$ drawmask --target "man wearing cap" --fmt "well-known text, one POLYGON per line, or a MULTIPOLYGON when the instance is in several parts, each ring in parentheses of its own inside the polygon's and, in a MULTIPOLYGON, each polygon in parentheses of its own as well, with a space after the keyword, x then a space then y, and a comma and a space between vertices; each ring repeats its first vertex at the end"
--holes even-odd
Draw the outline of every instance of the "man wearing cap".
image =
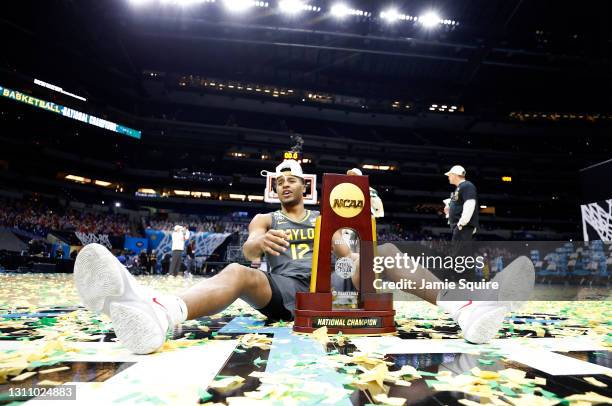
POLYGON ((465 169, 459 165, 455 165, 445 174, 448 178, 450 184, 454 185, 456 189, 451 195, 449 203, 445 208, 445 211, 448 215, 448 219, 452 234, 452 241, 471 241, 478 226, 477 191, 473 183, 465 179, 466 173, 465 169))
POLYGON ((181 262, 182 256, 185 246, 185 242, 189 239, 190 235, 189 230, 184 227, 180 225, 175 225, 171 236, 172 242, 172 250, 170 267, 169 274, 172 276, 176 277, 181 266, 181 262))

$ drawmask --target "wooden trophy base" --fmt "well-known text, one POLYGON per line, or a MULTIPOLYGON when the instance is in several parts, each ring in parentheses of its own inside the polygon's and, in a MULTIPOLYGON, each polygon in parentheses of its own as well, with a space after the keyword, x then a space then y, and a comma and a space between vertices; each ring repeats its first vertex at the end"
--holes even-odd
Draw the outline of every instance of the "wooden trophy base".
POLYGON ((396 332, 394 321, 395 312, 391 293, 376 293, 364 294, 362 298, 362 308, 334 310, 332 308, 332 293, 318 293, 298 292, 296 296, 295 320, 293 331, 301 333, 310 333, 319 328, 328 327, 328 333, 335 334, 339 332, 346 334, 375 335, 392 333, 396 332))

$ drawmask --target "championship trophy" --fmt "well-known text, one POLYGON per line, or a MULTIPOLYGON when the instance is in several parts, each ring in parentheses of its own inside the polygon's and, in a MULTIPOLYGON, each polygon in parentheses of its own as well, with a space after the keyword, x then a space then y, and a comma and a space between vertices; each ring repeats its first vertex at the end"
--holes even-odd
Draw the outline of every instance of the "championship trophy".
MULTIPOLYGON (((358 334, 379 334, 395 332, 393 301, 392 293, 377 293, 373 284, 375 277, 373 270, 373 263, 376 247, 376 229, 375 220, 371 215, 369 183, 367 176, 354 176, 335 174, 323 174, 323 195, 321 205, 321 215, 316 220, 310 292, 297 292, 296 297, 294 332, 309 333, 321 327, 327 327, 329 333, 358 334), (351 229, 358 235, 361 242, 359 256, 359 268, 360 276, 357 308, 348 309, 334 309, 331 287, 331 264, 332 244, 339 243, 333 240, 334 233, 341 228, 351 229)), ((334 271, 345 271, 348 259, 342 258, 336 264, 334 271)))

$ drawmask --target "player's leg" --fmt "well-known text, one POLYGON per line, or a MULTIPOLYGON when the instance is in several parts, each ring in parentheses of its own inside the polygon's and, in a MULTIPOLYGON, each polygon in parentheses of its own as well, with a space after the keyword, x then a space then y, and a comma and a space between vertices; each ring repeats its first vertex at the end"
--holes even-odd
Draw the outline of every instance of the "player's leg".
POLYGON ((89 244, 81 250, 75 262, 74 275, 75 284, 83 304, 90 310, 103 313, 111 317, 116 335, 127 348, 134 352, 143 354, 153 352, 162 346, 168 330, 181 323, 189 317, 198 317, 203 315, 216 313, 240 297, 257 308, 264 307, 271 298, 271 290, 266 277, 262 272, 235 264, 231 265, 209 280, 195 286, 184 293, 184 298, 172 295, 161 295, 145 287, 139 285, 126 269, 104 246, 97 244, 89 244))
POLYGON ((227 266, 218 274, 195 285, 178 296, 185 302, 188 312, 188 319, 196 318, 217 313, 225 308, 239 298, 244 300, 256 309, 264 308, 269 302, 272 296, 272 291, 268 279, 264 273, 258 270, 234 263, 227 266))
MULTIPOLYGON (((391 267, 385 268, 384 277, 391 281, 397 282, 403 279, 405 280, 414 281, 417 287, 416 289, 411 289, 409 292, 426 301, 433 304, 437 303, 438 290, 433 290, 421 289, 422 281, 431 282, 441 282, 432 272, 420 265, 418 265, 414 271, 414 263, 409 259, 408 269, 399 269, 395 267, 391 267)), ((385 257, 391 257, 395 258, 397 254, 402 255, 404 254, 393 244, 387 243, 378 247, 378 256, 385 257)))
MULTIPOLYGON (((468 297, 464 291, 431 289, 412 289, 408 291, 425 300, 440 307, 452 316, 462 329, 465 339, 471 342, 478 343, 488 342, 501 328, 506 313, 523 301, 528 299, 533 289, 535 281, 535 273, 533 264, 529 258, 523 256, 516 259, 494 277, 492 281, 500 283, 498 291, 487 291, 468 297)), ((421 286, 423 280, 430 282, 439 280, 434 274, 419 265, 414 273, 407 270, 415 268, 411 266, 407 269, 398 269, 394 267, 386 268, 384 274, 386 278, 396 282, 405 279, 414 281, 417 287, 421 286)), ((402 251, 392 244, 385 244, 379 247, 378 256, 394 256, 402 251)))

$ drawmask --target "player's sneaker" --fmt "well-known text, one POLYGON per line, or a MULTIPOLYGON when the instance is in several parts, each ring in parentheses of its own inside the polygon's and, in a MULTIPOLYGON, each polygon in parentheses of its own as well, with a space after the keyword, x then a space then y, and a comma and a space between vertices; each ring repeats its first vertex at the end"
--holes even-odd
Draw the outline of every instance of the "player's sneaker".
POLYGON ((533 263, 527 256, 522 256, 517 258, 513 261, 501 271, 497 273, 491 281, 499 283, 499 295, 497 300, 506 304, 510 311, 514 311, 519 309, 525 302, 529 300, 534 289, 535 281, 535 268, 533 263))
POLYGON ((499 281, 499 289, 495 291, 487 291, 474 294, 474 300, 448 300, 453 296, 464 295, 464 293, 452 292, 440 292, 438 304, 441 308, 448 312, 459 325, 463 332, 464 337, 467 341, 478 344, 487 342, 496 335, 502 326, 506 313, 518 307, 521 303, 529 298, 533 290, 535 279, 535 273, 533 264, 529 258, 523 256, 516 259, 494 277, 492 281, 499 281))
POLYGON ((74 279, 77 290, 83 304, 89 310, 107 315, 111 318, 116 336, 125 347, 137 354, 147 354, 156 351, 163 345, 168 331, 186 319, 186 307, 178 297, 166 295, 158 295, 150 289, 140 286, 127 270, 107 248, 99 244, 88 244, 80 251, 76 259, 74 269, 74 279))

